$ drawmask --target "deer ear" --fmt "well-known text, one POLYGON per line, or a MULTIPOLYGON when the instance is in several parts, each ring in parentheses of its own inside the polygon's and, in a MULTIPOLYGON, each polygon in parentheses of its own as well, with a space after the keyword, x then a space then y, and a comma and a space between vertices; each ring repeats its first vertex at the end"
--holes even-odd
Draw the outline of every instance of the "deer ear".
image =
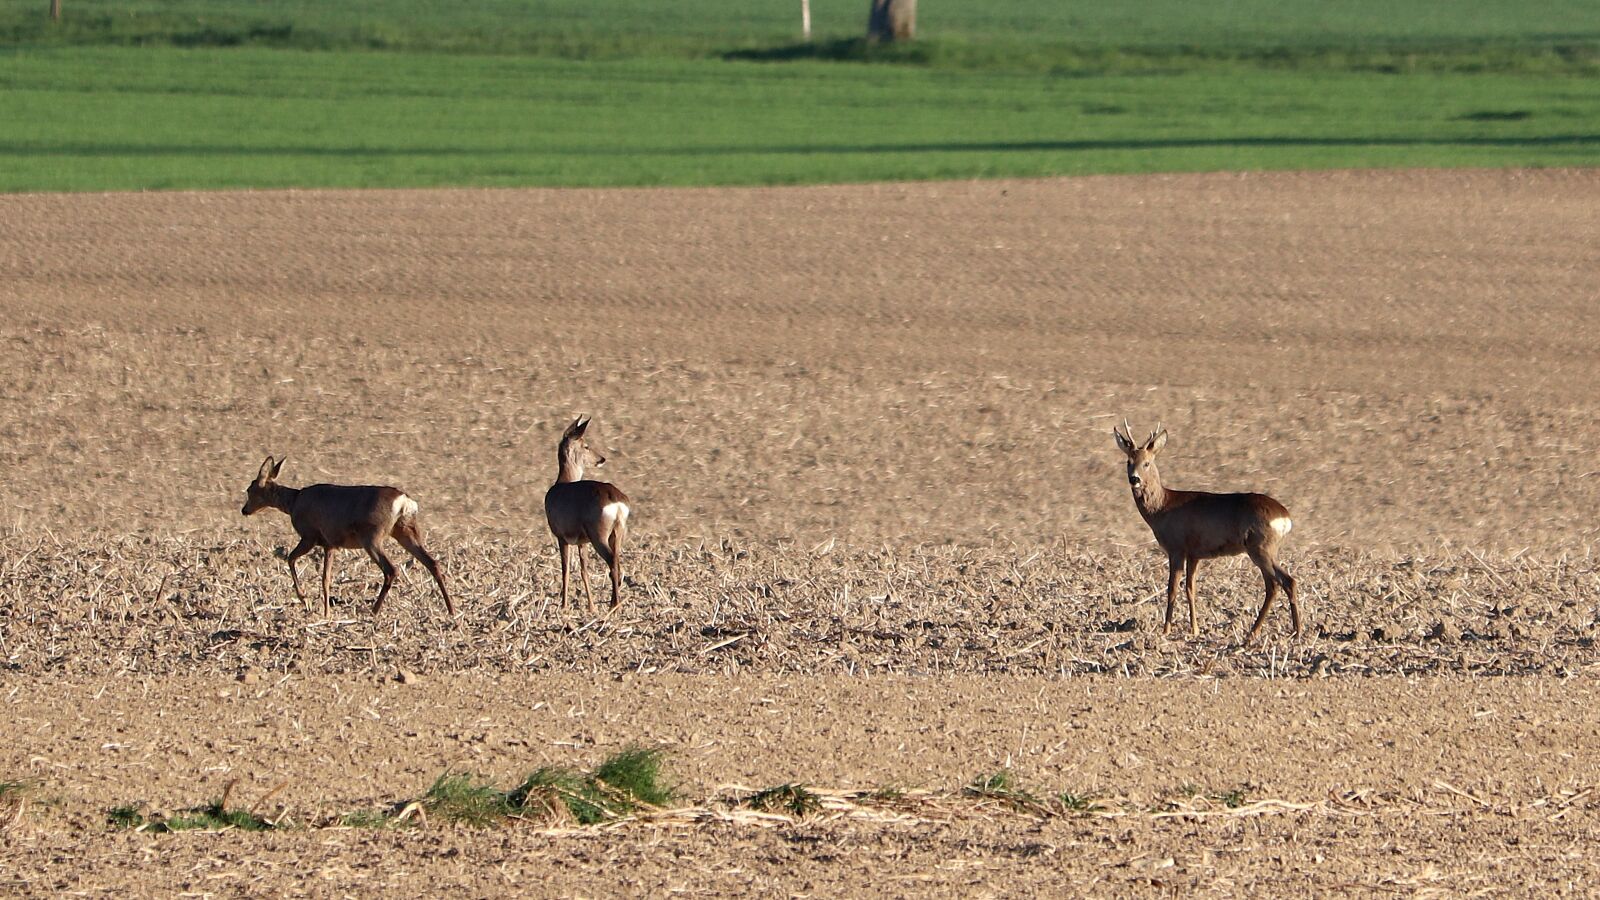
POLYGON ((259 483, 264 483, 272 477, 275 471, 273 467, 274 463, 273 457, 268 455, 259 470, 256 481, 259 483))
POLYGON ((279 458, 273 466, 269 477, 275 479, 281 470, 283 465, 286 461, 287 456, 279 458))
POLYGON ((1113 432, 1117 445, 1125 454, 1132 455, 1135 451, 1135 446, 1130 438, 1124 436, 1114 425, 1113 432))
POLYGON ((1152 435, 1146 445, 1146 449, 1153 453, 1159 453, 1166 445, 1168 436, 1166 431, 1163 429, 1152 435))

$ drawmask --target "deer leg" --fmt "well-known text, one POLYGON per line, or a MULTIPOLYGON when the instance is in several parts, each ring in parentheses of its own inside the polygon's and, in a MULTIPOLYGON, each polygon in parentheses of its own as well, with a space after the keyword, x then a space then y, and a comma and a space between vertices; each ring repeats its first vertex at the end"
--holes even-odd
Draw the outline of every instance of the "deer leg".
POLYGON ((324 616, 329 615, 331 610, 330 595, 331 563, 333 547, 329 546, 324 548, 322 572, 322 595, 324 616))
POLYGON ((1275 573, 1276 566, 1269 553, 1256 548, 1248 552, 1251 558, 1261 571, 1264 579, 1266 595, 1260 611, 1244 642, 1247 647, 1254 644, 1276 599, 1278 583, 1275 573))
POLYGON ((586 567, 586 557, 582 552, 582 546, 578 545, 577 552, 580 569, 580 576, 587 599, 588 607, 588 611, 592 614, 595 608, 586 567))
POLYGON ((395 578, 395 566, 374 539, 368 539, 363 542, 363 547, 382 571, 385 580, 371 610, 374 615, 378 614, 387 595, 391 588, 395 578))
POLYGON ((1200 562, 1198 558, 1190 557, 1185 560, 1185 581, 1186 593, 1189 615, 1191 637, 1197 637, 1199 633, 1197 623, 1195 599, 1195 576, 1200 562))
POLYGON ((607 565, 611 576, 612 586, 611 606, 615 608, 619 606, 620 570, 620 561, 615 545, 620 545, 615 529, 610 534, 602 535, 596 532, 590 534, 590 541, 596 552, 607 565))
POLYGON ((437 561, 425 548, 421 542, 420 529, 412 522, 396 525, 392 533, 397 542, 429 571, 439 588, 447 610, 447 614, 453 617, 455 613, 451 599, 437 561))
POLYGON ((560 558, 561 578, 561 605, 564 610, 567 604, 568 586, 568 576, 570 553, 570 545, 563 540, 558 539, 558 545, 560 558))
POLYGON ((1164 637, 1169 634, 1174 616, 1176 599, 1182 562, 1182 557, 1169 557, 1169 572, 1166 607, 1162 633, 1164 637))
POLYGON ((1295 637, 1302 637, 1302 622, 1296 596, 1296 580, 1282 568, 1274 564, 1274 571, 1278 581, 1284 587, 1290 609, 1295 637))
POLYGON ((298 544, 287 554, 286 558, 292 581, 297 598, 304 604, 305 598, 298 579, 297 564, 298 560, 313 549, 315 545, 310 539, 302 538, 298 544))

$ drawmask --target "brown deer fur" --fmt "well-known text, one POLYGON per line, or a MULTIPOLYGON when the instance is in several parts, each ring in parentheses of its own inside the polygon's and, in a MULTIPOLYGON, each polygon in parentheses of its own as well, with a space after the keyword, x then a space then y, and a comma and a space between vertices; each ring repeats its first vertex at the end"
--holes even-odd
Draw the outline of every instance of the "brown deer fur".
POLYGON ((1260 570, 1265 582, 1265 600, 1245 642, 1247 646, 1255 641, 1274 603, 1280 584, 1286 593, 1296 637, 1303 632, 1294 579, 1276 562, 1278 548, 1292 526, 1287 509, 1272 497, 1256 493, 1215 493, 1169 489, 1163 485, 1154 459, 1167 442, 1167 433, 1159 427, 1143 445, 1136 445, 1130 434, 1113 430, 1118 445, 1127 457, 1127 474, 1136 505, 1168 559, 1169 569, 1163 636, 1172 626, 1180 570, 1184 571, 1191 635, 1198 635, 1195 604, 1195 575, 1201 560, 1245 553, 1260 570))
POLYGON ((550 529, 557 541, 561 560, 561 604, 566 605, 571 548, 577 545, 581 576, 590 611, 594 608, 582 545, 589 544, 609 567, 612 586, 611 606, 615 609, 620 603, 621 555, 631 503, 621 490, 609 483, 582 479, 586 469, 603 466, 605 459, 588 444, 584 436, 590 420, 580 416, 564 432, 558 447, 558 471, 556 481, 545 494, 545 509, 550 529))
POLYGON ((337 548, 365 550, 383 572, 384 582, 371 610, 377 615, 394 581, 395 567, 380 545, 385 536, 391 536, 429 571, 442 594, 448 615, 453 616, 455 611, 438 564, 423 545, 415 501, 397 488, 385 486, 354 486, 317 484, 297 489, 275 483, 285 459, 274 460, 267 456, 256 478, 247 488, 247 499, 241 511, 246 517, 268 507, 287 513, 301 541, 286 556, 296 594, 304 602, 297 571, 297 560, 316 547, 323 547, 322 588, 324 614, 330 609, 329 588, 332 551, 337 548))

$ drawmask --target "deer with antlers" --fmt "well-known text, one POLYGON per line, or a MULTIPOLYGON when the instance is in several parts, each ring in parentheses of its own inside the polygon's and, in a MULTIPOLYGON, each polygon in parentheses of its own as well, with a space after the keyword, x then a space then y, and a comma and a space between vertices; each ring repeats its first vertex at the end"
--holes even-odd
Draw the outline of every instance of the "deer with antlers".
POLYGON ((1198 635, 1195 601, 1195 575, 1201 560, 1244 554, 1259 568, 1265 581, 1265 600, 1244 643, 1253 644, 1274 604, 1280 585, 1287 595, 1295 636, 1301 636, 1302 626, 1295 581, 1276 561, 1278 548, 1292 527, 1288 510, 1274 498, 1260 493, 1219 493, 1174 490, 1164 486, 1154 459, 1167 443, 1167 432, 1159 426, 1142 445, 1135 443, 1125 420, 1121 432, 1113 429, 1117 444, 1127 457, 1127 475, 1136 506, 1168 558, 1169 568, 1163 635, 1169 634, 1173 620, 1180 570, 1184 571, 1191 635, 1198 635))
POLYGON ((365 550, 383 572, 384 582, 371 610, 377 615, 395 579, 395 567, 380 545, 385 537, 391 537, 427 568, 441 592, 448 615, 454 617, 455 610, 436 559, 424 548, 417 517, 418 503, 395 487, 316 484, 297 489, 278 484, 275 480, 286 459, 268 456, 248 488, 242 512, 246 517, 269 507, 287 513, 301 541, 286 555, 296 596, 305 601, 297 573, 297 560, 317 547, 323 548, 322 591, 324 615, 330 611, 330 575, 332 552, 336 548, 365 550))
POLYGON ((609 567, 611 579, 611 607, 620 606, 621 554, 630 512, 630 500, 614 484, 584 479, 585 471, 604 465, 605 457, 594 450, 584 437, 591 419, 579 416, 564 432, 558 446, 558 469, 556 481, 546 492, 545 505, 548 525, 557 542, 561 560, 561 595, 563 608, 567 602, 569 564, 572 547, 577 546, 580 575, 591 613, 594 608, 582 545, 589 544, 609 567))

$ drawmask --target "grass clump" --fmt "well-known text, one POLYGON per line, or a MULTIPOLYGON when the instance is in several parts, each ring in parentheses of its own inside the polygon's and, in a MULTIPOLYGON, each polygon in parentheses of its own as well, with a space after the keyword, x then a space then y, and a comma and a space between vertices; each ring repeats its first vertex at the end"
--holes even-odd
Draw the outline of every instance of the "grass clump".
POLYGON ((506 795, 488 783, 476 781, 471 774, 447 772, 439 776, 419 802, 429 816, 448 822, 465 824, 482 828, 497 824, 512 814, 513 809, 506 795))
POLYGON ((195 830, 204 831, 236 830, 250 832, 259 832, 275 829, 277 824, 246 810, 225 808, 223 799, 208 805, 194 808, 159 823, 158 830, 166 832, 175 832, 195 830))
POLYGON ((401 825, 405 823, 395 817, 376 810, 361 810, 341 815, 338 820, 338 827, 357 829, 382 829, 401 825))
POLYGON ((822 807, 820 798, 802 784, 794 783, 786 783, 759 791, 742 801, 745 806, 758 811, 788 814, 796 818, 805 818, 820 812, 822 807))
POLYGON ((420 802, 429 816, 479 827, 489 827, 513 819, 591 825, 617 819, 644 809, 662 806, 672 801, 672 789, 661 780, 661 750, 631 747, 611 756, 589 773, 559 766, 540 767, 510 791, 501 791, 464 773, 442 774, 420 802))
POLYGON ((1089 815, 1107 810, 1095 794, 1080 794, 1067 791, 1059 794, 1057 799, 1063 809, 1069 813, 1080 815, 1089 815))
POLYGON ((983 800, 996 801, 1011 809, 1019 811, 1037 813, 1043 809, 1043 805, 1035 795, 1021 787, 1013 774, 1008 770, 1000 770, 985 776, 979 776, 963 790, 963 795, 983 800))
POLYGON ((107 823, 110 827, 121 830, 136 830, 146 825, 148 820, 138 804, 124 804, 110 808, 107 813, 107 823))

